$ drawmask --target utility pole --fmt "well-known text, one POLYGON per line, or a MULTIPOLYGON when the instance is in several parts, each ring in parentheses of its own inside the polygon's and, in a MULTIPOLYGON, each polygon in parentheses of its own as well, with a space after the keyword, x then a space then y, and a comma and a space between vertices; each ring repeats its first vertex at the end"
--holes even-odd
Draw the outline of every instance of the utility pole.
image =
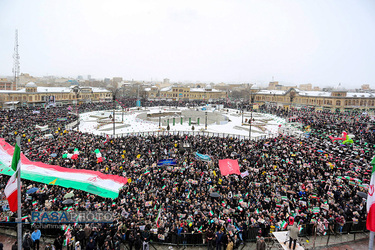
MULTIPOLYGON (((21 166, 19 169, 17 165, 18 174, 17 175, 17 239, 18 249, 21 250, 22 248, 22 220, 21 201, 21 166)), ((20 148, 20 152, 21 150, 21 140, 20 136, 17 136, 16 141, 17 144, 20 148)), ((18 160, 21 161, 21 159, 18 160)))
POLYGON ((14 78, 15 90, 17 90, 18 86, 19 76, 20 70, 20 66, 19 59, 20 59, 18 51, 18 31, 16 28, 15 35, 15 42, 13 58, 14 60, 13 68, 14 78))

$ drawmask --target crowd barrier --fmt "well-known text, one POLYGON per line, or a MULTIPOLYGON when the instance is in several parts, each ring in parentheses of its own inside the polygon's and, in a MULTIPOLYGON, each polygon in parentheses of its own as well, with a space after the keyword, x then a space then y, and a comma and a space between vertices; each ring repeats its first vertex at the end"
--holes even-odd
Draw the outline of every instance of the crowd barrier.
MULTIPOLYGON (((321 236, 327 236, 327 245, 329 245, 330 236, 335 236, 343 234, 354 234, 354 241, 355 239, 355 235, 359 233, 367 233, 366 225, 366 221, 354 222, 350 221, 345 223, 342 228, 336 223, 329 223, 328 226, 324 231, 320 232, 316 228, 316 224, 303 224, 299 236, 309 238, 316 235, 321 236)), ((169 232, 162 235, 151 233, 150 240, 151 243, 171 245, 200 246, 208 244, 205 233, 182 233, 179 235, 173 232, 169 232)), ((43 237, 56 238, 58 235, 63 233, 61 228, 62 224, 43 224, 42 226, 39 224, 35 224, 23 223, 23 233, 27 231, 31 232, 35 226, 40 229, 43 237)), ((250 226, 247 230, 243 232, 242 237, 245 242, 256 242, 257 238, 261 236, 266 238, 271 236, 271 232, 267 229, 263 227, 254 227, 250 226)), ((16 232, 17 228, 15 223, 0 223, 0 228, 4 230, 10 230, 16 232)), ((127 230, 127 239, 131 231, 132 230, 127 230)), ((112 227, 114 233, 117 227, 112 227)))
MULTIPOLYGON (((185 135, 200 136, 212 137, 227 138, 232 138, 242 140, 248 140, 251 137, 243 135, 224 133, 218 133, 202 131, 149 131, 145 132, 134 132, 122 133, 114 135, 102 133, 100 135, 105 137, 107 135, 111 138, 119 138, 129 136, 139 136, 143 137, 152 136, 159 136, 178 135, 182 135, 187 136, 185 135)), ((251 136, 252 140, 257 141, 269 138, 275 136, 273 135, 263 135, 261 136, 251 136)))

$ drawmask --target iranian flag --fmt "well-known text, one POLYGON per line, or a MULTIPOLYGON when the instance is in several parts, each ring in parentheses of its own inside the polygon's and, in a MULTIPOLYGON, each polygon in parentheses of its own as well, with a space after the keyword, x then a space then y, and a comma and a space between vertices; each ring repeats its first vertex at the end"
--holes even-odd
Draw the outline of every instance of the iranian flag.
POLYGON ((74 155, 70 158, 73 159, 78 159, 79 152, 78 148, 75 148, 73 154, 74 155))
POLYGON ((282 221, 282 223, 280 225, 281 229, 285 229, 284 230, 287 228, 288 224, 286 221, 282 221))
POLYGON ((156 219, 156 223, 158 229, 160 227, 159 223, 161 212, 161 206, 160 206, 157 218, 156 219))
POLYGON ((367 207, 367 213, 368 213, 367 217, 367 221, 366 225, 368 230, 374 232, 375 232, 375 197, 374 193, 375 189, 375 155, 370 164, 373 166, 372 171, 372 173, 369 187, 368 188, 367 207))
POLYGON ((97 163, 99 163, 103 161, 102 155, 99 149, 97 149, 93 152, 95 152, 97 159, 97 163))
POLYGON ((79 152, 78 148, 75 148, 73 154, 71 154, 67 153, 62 155, 62 158, 65 159, 71 159, 75 160, 73 159, 78 159, 79 152))
POLYGON ((149 175, 150 173, 149 169, 148 171, 147 169, 144 173, 144 175, 149 175))
POLYGON ((13 154, 11 168, 14 172, 10 179, 9 180, 4 190, 4 192, 7 198, 9 205, 9 207, 12 212, 16 212, 18 207, 17 200, 17 186, 18 184, 17 179, 18 169, 19 171, 21 165, 20 154, 20 149, 18 145, 16 143, 15 148, 13 154))
POLYGON ((106 136, 106 140, 102 143, 106 144, 109 140, 109 136, 107 134, 106 136))
MULTIPOLYGON (((52 183, 55 185, 80 190, 103 197, 114 199, 118 197, 119 191, 127 182, 127 178, 115 175, 107 175, 97 171, 78 169, 74 169, 66 168, 54 165, 45 164, 40 162, 33 162, 28 159, 22 153, 18 159, 21 159, 22 164, 21 171, 21 178, 37 182, 48 184, 52 183)), ((0 139, 0 174, 11 175, 15 173, 14 169, 9 167, 9 166, 12 161, 12 156, 14 151, 17 153, 18 148, 14 149, 10 144, 6 143, 4 139, 0 139)))

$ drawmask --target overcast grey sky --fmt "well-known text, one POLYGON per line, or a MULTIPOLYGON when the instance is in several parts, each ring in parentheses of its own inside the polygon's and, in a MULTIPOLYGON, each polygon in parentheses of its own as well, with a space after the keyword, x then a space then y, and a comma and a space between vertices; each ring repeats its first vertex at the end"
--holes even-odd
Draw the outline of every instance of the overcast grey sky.
POLYGON ((19 31, 19 47, 21 71, 35 76, 52 75, 77 77, 90 74, 95 78, 121 76, 126 79, 145 80, 161 80, 169 77, 172 82, 181 81, 266 83, 274 79, 285 84, 311 83, 320 86, 335 86, 339 83, 348 88, 354 88, 367 83, 375 89, 375 0, 230 0, 226 1, 218 0, 137 0, 131 1, 115 0, 53 0, 0 0, 0 75, 12 75, 13 53, 15 28, 19 31))

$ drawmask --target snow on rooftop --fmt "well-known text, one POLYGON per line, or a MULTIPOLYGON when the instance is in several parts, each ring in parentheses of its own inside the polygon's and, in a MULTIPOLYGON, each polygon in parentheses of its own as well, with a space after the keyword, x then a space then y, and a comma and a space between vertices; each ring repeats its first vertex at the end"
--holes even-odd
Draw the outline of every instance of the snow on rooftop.
POLYGON ((315 91, 300 91, 297 93, 301 96, 306 96, 319 97, 323 97, 327 96, 325 97, 331 96, 331 92, 315 91))
POLYGON ((103 88, 93 87, 89 87, 87 88, 91 88, 93 92, 112 92, 108 90, 103 88))
POLYGON ((71 88, 67 87, 37 87, 37 92, 55 93, 70 93, 72 91, 71 88))
POLYGON ((161 88, 160 91, 166 92, 171 90, 172 88, 172 86, 168 86, 168 87, 161 88))
POLYGON ((271 95, 283 95, 287 92, 283 90, 261 90, 259 91, 255 94, 271 95))
POLYGON ((372 93, 362 93, 352 92, 348 92, 347 95, 347 97, 360 97, 365 98, 374 97, 375 95, 372 93))

